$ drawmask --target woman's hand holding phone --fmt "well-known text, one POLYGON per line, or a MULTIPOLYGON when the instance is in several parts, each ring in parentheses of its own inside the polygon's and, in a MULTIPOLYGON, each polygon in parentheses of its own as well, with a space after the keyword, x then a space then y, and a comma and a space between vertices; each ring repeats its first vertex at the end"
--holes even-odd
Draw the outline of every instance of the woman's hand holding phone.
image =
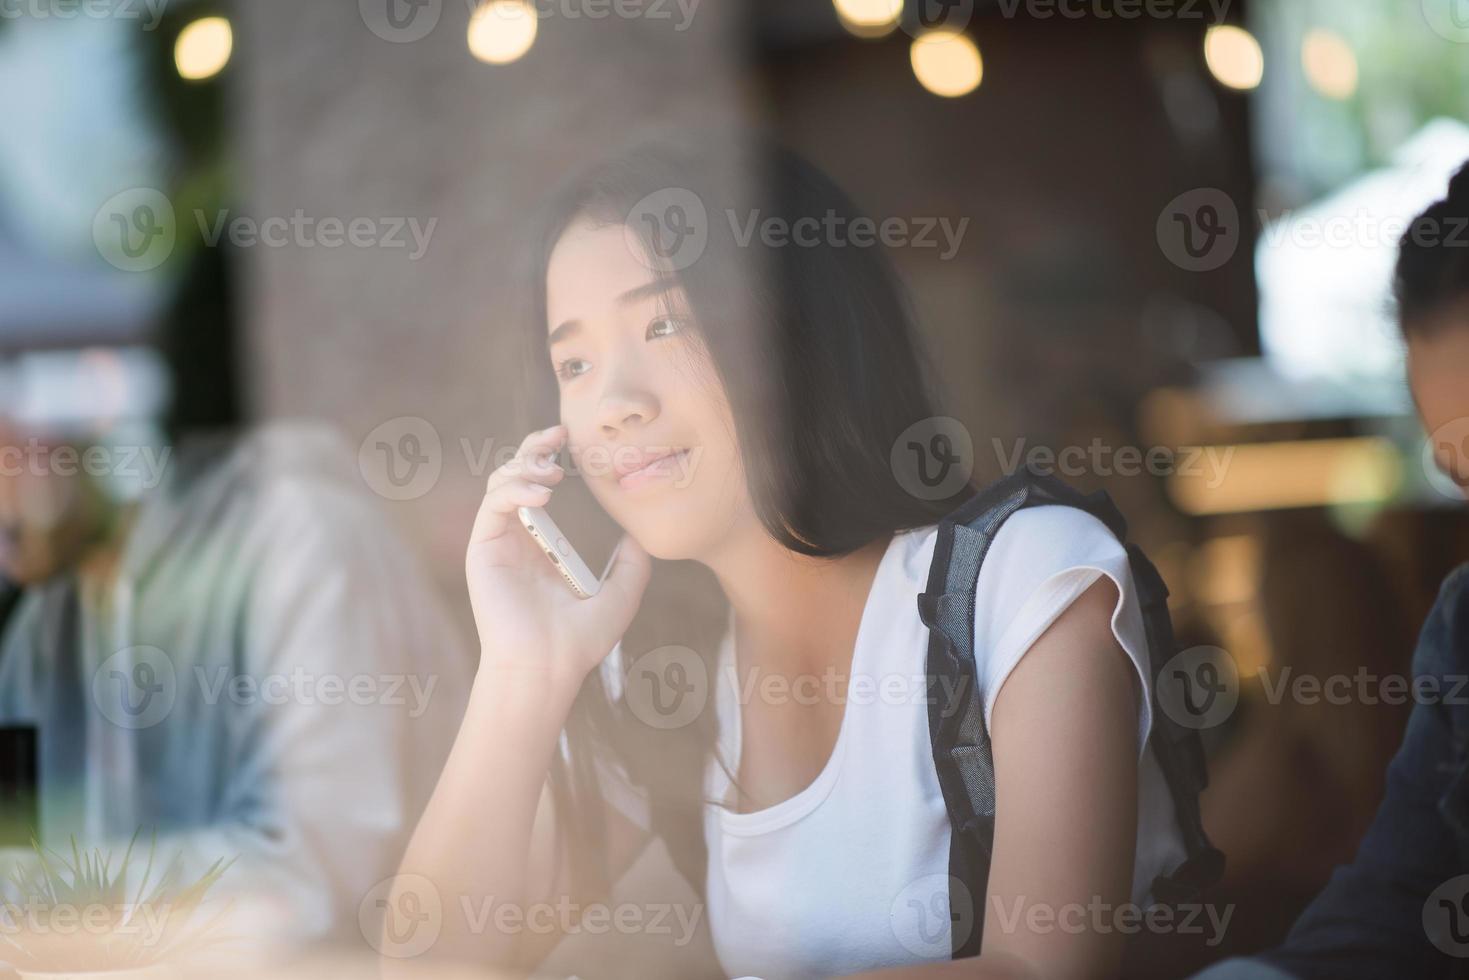
POLYGON ((480 669, 550 683, 554 690, 571 697, 589 671, 596 667, 618 642, 637 611, 650 574, 650 557, 625 533, 598 594, 586 599, 576 597, 517 519, 517 507, 544 507, 566 473, 551 457, 566 439, 565 426, 559 425, 526 436, 513 459, 490 474, 466 552, 466 577, 481 648, 480 669))

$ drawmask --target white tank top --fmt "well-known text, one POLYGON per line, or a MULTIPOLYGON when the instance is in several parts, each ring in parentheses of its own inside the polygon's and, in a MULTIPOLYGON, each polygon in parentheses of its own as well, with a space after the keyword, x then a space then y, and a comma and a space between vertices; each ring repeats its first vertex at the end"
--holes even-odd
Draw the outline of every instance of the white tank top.
MULTIPOLYGON (((818 776, 797 794, 771 807, 744 814, 707 804, 704 822, 709 858, 706 889, 707 916, 716 953, 727 976, 773 979, 838 975, 950 957, 953 929, 971 925, 950 920, 948 905, 950 828, 930 749, 924 674, 929 635, 917 612, 916 595, 925 589, 937 531, 931 526, 896 534, 879 564, 857 634, 843 717, 834 749, 818 776)), ((1139 746, 1144 747, 1151 723, 1147 652, 1141 612, 1124 549, 1099 520, 1074 508, 1048 506, 1019 511, 997 533, 976 585, 975 653, 987 725, 998 691, 1018 660, 1057 617, 1104 573, 1113 579, 1121 595, 1111 621, 1114 634, 1137 668, 1142 688, 1138 726, 1139 746)), ((1132 900, 1144 903, 1154 877, 1181 863, 1185 852, 1165 781, 1150 748, 1140 754, 1138 832, 1132 900)), ((727 630, 719 653, 714 692, 719 744, 731 772, 739 772, 740 700, 759 692, 758 679, 740 684, 733 667, 734 634, 727 630)), ((608 798, 642 827, 648 825, 646 803, 616 774, 609 774, 608 798)), ((713 800, 725 800, 731 788, 723 767, 712 761, 706 773, 706 791, 713 800)))

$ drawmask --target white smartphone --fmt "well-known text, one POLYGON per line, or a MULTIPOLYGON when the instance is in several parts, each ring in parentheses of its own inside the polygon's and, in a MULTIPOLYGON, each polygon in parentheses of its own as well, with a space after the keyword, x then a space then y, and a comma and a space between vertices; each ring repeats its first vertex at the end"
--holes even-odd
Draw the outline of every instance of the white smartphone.
POLYGON ((544 507, 518 507, 517 512, 520 522, 556 569, 574 594, 583 599, 596 595, 611 563, 622 529, 607 516, 586 488, 583 480, 569 475, 555 490, 551 501, 544 507))
POLYGON ((522 507, 516 509, 521 522, 576 595, 580 598, 590 598, 598 593, 601 579, 592 572, 585 561, 546 510, 539 507, 522 507))

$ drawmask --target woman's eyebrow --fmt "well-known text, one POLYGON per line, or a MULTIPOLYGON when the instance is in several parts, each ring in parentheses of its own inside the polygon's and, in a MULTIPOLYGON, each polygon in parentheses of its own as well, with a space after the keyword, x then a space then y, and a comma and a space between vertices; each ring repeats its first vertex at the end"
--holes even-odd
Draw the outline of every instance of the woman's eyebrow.
POLYGON ((627 290, 618 297, 618 303, 624 305, 653 296, 659 296, 675 290, 678 286, 677 281, 671 278, 658 278, 627 290))
POLYGON ((582 325, 579 320, 568 320, 555 327, 547 335, 547 347, 553 346, 557 343, 571 338, 580 332, 582 325))
MULTIPOLYGON (((667 294, 678 288, 678 282, 670 278, 661 278, 630 288, 617 297, 618 305, 627 305, 645 298, 667 294)), ((563 322, 548 332, 547 339, 548 347, 577 335, 582 329, 582 322, 574 319, 563 322)))

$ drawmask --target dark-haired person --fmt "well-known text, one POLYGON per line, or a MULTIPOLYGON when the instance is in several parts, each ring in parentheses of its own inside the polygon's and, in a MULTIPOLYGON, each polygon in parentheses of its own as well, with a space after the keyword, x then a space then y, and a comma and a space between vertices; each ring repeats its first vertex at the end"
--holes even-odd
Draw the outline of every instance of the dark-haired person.
MULTIPOLYGON (((577 180, 550 210, 529 326, 543 420, 560 422, 526 436, 517 459, 492 474, 467 548, 466 571, 483 653, 464 724, 386 906, 385 943, 408 935, 404 913, 424 906, 416 890, 430 883, 444 907, 494 898, 543 928, 483 928, 447 912, 434 951, 531 970, 575 920, 553 911, 596 904, 651 837, 649 814, 623 776, 645 761, 614 738, 605 793, 554 794, 561 733, 610 694, 627 709, 625 633, 651 611, 644 599, 653 559, 694 561, 710 570, 727 600, 717 644, 695 652, 717 689, 697 717, 671 736, 700 746, 699 768, 681 773, 698 813, 707 856, 703 905, 722 975, 772 978, 847 975, 1108 977, 1119 974, 1124 937, 1091 913, 1145 900, 1153 879, 1183 858, 1182 838, 1151 747, 1148 659, 1135 589, 1122 547, 1096 518, 1065 507, 1037 507, 1014 516, 998 534, 975 587, 976 657, 993 744, 998 810, 985 910, 981 957, 952 961, 948 887, 950 825, 932 762, 922 682, 928 639, 914 600, 924 588, 939 519, 974 489, 962 484, 938 501, 904 489, 890 458, 904 429, 940 414, 896 275, 879 249, 833 238, 860 217, 851 202, 817 169, 784 150, 651 143, 577 180), (566 472, 551 456, 568 447, 596 500, 627 533, 599 595, 575 599, 516 521, 516 507, 546 505, 566 472), (594 834, 604 866, 582 878, 576 842, 594 834), (826 230, 798 244, 762 225, 826 230), (789 683, 790 696, 770 695, 769 679, 789 683)), ((581 768, 599 745, 570 737, 564 761, 581 768)), ((650 727, 623 710, 626 728, 650 727)))
MULTIPOLYGON (((1469 704, 1454 695, 1469 675, 1469 564, 1450 573, 1420 634, 1413 660, 1414 681, 1447 696, 1414 705, 1401 747, 1388 768, 1386 796, 1352 863, 1337 869, 1328 885, 1299 918, 1283 945, 1251 960, 1228 960, 1198 975, 1214 980, 1239 977, 1356 978, 1409 976, 1417 978, 1461 976, 1469 972, 1469 823, 1469 704)), ((1452 179, 1447 196, 1416 217, 1401 240, 1394 291, 1408 350, 1408 379, 1439 467, 1469 493, 1469 237, 1469 168, 1468 164, 1452 179)))

